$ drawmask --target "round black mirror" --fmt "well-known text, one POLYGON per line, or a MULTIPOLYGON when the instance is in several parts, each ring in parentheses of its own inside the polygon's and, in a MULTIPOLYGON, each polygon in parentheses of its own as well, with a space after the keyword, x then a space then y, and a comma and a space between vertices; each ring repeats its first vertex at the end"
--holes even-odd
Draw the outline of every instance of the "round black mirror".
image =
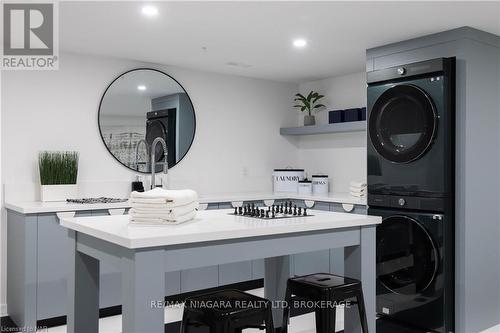
POLYGON ((123 165, 134 171, 146 173, 151 172, 151 162, 152 144, 156 141, 153 153, 156 173, 162 171, 166 160, 170 169, 181 161, 190 149, 195 136, 196 122, 194 107, 185 89, 172 77, 158 70, 142 68, 125 72, 114 80, 107 88, 100 101, 98 117, 99 130, 104 144, 113 157, 123 165), (167 145, 165 150, 162 141, 167 145))

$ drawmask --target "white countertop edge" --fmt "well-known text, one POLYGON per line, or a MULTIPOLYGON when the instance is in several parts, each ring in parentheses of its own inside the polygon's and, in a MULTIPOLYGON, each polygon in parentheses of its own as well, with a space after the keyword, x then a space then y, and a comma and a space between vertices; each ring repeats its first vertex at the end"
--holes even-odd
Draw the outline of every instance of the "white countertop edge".
MULTIPOLYGON (((311 214, 318 214, 321 219, 327 214, 331 214, 332 219, 328 223, 324 221, 317 222, 313 220, 314 216, 307 218, 307 223, 291 224, 272 226, 264 228, 258 228, 239 230, 217 230, 195 234, 167 235, 162 235, 155 237, 140 238, 134 239, 120 236, 115 233, 97 229, 80 223, 81 219, 89 220, 89 217, 71 218, 62 218, 61 225, 69 229, 89 235, 127 248, 134 249, 162 246, 170 246, 175 245, 216 241, 275 235, 300 233, 348 228, 354 228, 380 224, 382 221, 381 217, 354 214, 319 211, 311 210, 311 214), (347 219, 342 220, 341 215, 346 215, 347 219), (330 223, 336 223, 331 226, 330 223)), ((131 227, 144 228, 175 228, 179 225, 161 226, 145 226, 135 225, 131 227)), ((110 217, 106 216, 105 219, 122 219, 126 217, 120 216, 110 217)), ((204 223, 202 217, 197 221, 193 221, 193 223, 204 223)), ((220 213, 225 215, 231 210, 222 210, 220 213)), ((220 211, 211 211, 214 213, 220 211)))
MULTIPOLYGON (((307 196, 291 193, 249 192, 251 193, 238 193, 215 195, 200 195, 199 202, 203 204, 227 202, 266 200, 280 200, 285 199, 308 200, 319 202, 360 205, 366 205, 366 198, 359 198, 351 196, 349 193, 331 193, 327 196, 307 196)), ((83 204, 60 202, 22 201, 15 202, 7 202, 4 204, 5 208, 23 214, 51 213, 55 212, 74 211, 100 210, 111 209, 130 208, 129 202, 101 204, 83 204)))

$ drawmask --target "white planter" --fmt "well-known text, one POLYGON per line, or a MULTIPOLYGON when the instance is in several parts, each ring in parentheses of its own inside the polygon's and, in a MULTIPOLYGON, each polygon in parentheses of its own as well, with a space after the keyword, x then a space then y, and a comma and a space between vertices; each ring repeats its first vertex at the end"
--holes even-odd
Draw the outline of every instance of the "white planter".
POLYGON ((73 199, 77 198, 78 194, 78 186, 75 184, 69 184, 67 185, 41 185, 41 202, 45 202, 66 201, 66 199, 73 199))

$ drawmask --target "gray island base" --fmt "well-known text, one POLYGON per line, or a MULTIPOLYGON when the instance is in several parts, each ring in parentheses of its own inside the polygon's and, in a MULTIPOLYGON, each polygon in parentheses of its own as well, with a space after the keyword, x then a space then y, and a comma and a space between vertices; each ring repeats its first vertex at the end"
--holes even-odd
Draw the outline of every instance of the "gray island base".
MULTIPOLYGON (((284 300, 286 281, 291 275, 289 260, 291 254, 334 248, 344 248, 344 265, 345 275, 361 279, 363 287, 370 332, 375 332, 375 226, 382 220, 378 217, 350 214, 314 211, 314 217, 300 217, 279 221, 264 221, 228 215, 226 210, 199 212, 195 220, 182 225, 153 227, 149 226, 128 226, 128 216, 87 217, 62 219, 61 224, 69 230, 71 263, 69 271, 68 302, 68 332, 98 332, 99 306, 99 267, 101 262, 112 264, 122 271, 122 333, 164 332, 164 309, 153 305, 164 298, 165 291, 165 272, 265 258, 265 297, 277 304, 284 300)), ((346 308, 345 333, 360 332, 358 312, 355 307, 346 308)), ((275 307, 273 313, 276 327, 282 327, 282 309, 275 307)))

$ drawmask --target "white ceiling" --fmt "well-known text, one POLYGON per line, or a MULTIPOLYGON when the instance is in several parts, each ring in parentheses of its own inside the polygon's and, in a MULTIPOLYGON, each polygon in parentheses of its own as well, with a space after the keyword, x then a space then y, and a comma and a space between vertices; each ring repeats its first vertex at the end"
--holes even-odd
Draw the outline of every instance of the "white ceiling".
POLYGON ((63 51, 110 56, 159 63, 209 71, 282 81, 301 82, 365 70, 365 49, 463 26, 469 26, 500 35, 500 2, 301 2, 147 2, 158 7, 159 13, 157 17, 149 18, 141 14, 141 8, 146 2, 64 2, 60 3, 60 47, 63 51), (299 51, 292 46, 292 40, 299 37, 307 39, 309 46, 299 51))
POLYGON ((184 92, 183 88, 175 81, 170 77, 160 72, 146 69, 144 70, 138 70, 129 72, 121 76, 113 82, 106 92, 106 95, 120 96, 124 96, 134 95, 144 97, 150 99, 174 94, 184 92), (143 86, 147 89, 143 91, 138 90, 137 86, 143 86))

